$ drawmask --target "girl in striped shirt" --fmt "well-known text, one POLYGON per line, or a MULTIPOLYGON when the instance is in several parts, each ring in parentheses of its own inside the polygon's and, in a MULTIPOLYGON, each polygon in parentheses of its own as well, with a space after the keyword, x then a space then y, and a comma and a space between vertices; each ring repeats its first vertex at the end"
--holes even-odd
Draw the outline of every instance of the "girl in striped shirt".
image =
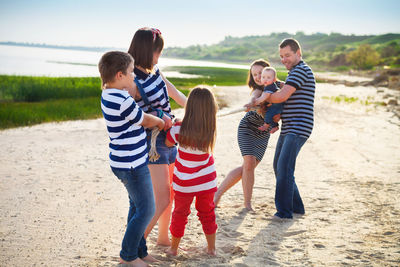
POLYGON ((212 152, 216 138, 216 117, 217 107, 215 99, 211 91, 206 88, 195 88, 190 92, 185 110, 185 114, 182 122, 174 125, 167 134, 166 145, 173 146, 177 143, 179 145, 177 159, 176 157, 173 179, 173 189, 175 194, 174 198, 175 206, 172 216, 170 231, 172 236, 170 248, 166 252, 172 255, 177 255, 179 243, 184 234, 185 226, 188 222, 187 218, 190 213, 190 206, 196 196, 195 206, 198 212, 197 213, 207 240, 207 245, 206 252, 211 255, 216 255, 215 242, 215 235, 217 228, 215 213, 215 207, 213 199, 217 188, 216 174, 212 152))

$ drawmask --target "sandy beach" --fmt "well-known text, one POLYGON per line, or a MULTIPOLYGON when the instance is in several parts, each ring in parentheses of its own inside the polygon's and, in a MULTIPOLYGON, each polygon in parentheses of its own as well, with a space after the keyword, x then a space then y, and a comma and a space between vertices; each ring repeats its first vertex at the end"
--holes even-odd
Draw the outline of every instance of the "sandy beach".
MULTIPOLYGON (((253 198, 254 213, 244 211, 241 183, 236 185, 222 197, 217 213, 217 257, 206 256, 201 250, 206 243, 196 212, 192 210, 178 257, 169 257, 164 252, 165 248, 155 246, 156 228, 150 236, 148 242, 150 253, 160 260, 155 266, 400 266, 400 120, 384 106, 366 105, 358 101, 350 103, 332 101, 331 96, 356 97, 360 100, 382 101, 386 93, 399 97, 399 91, 370 87, 347 87, 343 85, 317 84, 315 106, 315 125, 312 135, 301 151, 297 161, 296 180, 306 208, 306 214, 284 222, 269 220, 275 211, 274 202, 275 179, 272 166, 275 147, 279 133, 272 135, 264 158, 257 168, 253 198)), ((0 212, 0 266, 118 266, 120 245, 124 231, 129 202, 125 189, 112 173, 108 163, 108 137, 103 119, 52 123, 0 131, 0 212)), ((215 156, 219 184, 231 169, 240 165, 242 160, 236 140, 237 126, 244 112, 218 118, 218 132, 215 156)), ((217 88, 217 92, 229 105, 225 111, 237 108, 246 103, 250 91, 244 86, 217 88)), ((182 117, 182 109, 175 113, 182 117)))

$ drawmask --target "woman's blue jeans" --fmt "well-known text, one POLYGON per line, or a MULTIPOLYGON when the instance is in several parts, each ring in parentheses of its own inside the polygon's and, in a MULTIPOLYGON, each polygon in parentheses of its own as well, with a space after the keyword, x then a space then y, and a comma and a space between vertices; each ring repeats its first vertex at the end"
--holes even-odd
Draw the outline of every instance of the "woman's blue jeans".
POLYGON ((308 139, 295 134, 287 134, 285 135, 280 135, 276 147, 273 166, 276 178, 275 203, 277 211, 275 215, 281 218, 293 218, 293 213, 305 214, 305 212, 303 203, 299 191, 295 182, 294 172, 295 170, 296 159, 301 148, 308 139))
POLYGON ((125 261, 131 261, 137 258, 143 258, 148 255, 147 250, 146 241, 144 238, 144 232, 148 224, 154 215, 155 211, 155 203, 153 190, 150 173, 147 165, 126 171, 124 170, 113 170, 113 172, 124 185, 128 191, 130 204, 127 222, 127 228, 122 243, 122 248, 120 252, 120 257, 125 261))

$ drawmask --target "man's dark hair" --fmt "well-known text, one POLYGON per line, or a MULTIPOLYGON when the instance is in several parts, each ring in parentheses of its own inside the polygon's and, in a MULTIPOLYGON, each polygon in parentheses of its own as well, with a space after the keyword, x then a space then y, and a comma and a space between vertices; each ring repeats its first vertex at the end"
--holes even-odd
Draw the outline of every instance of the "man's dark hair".
POLYGON ((298 41, 292 38, 287 38, 282 41, 279 46, 281 49, 287 46, 290 46, 291 50, 295 53, 300 49, 300 53, 301 51, 301 47, 298 41))

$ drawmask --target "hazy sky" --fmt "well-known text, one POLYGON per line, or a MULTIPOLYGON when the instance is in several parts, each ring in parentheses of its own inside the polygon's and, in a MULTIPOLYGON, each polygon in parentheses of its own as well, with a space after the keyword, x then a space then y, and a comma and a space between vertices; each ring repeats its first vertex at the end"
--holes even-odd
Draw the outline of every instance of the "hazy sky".
POLYGON ((128 47, 134 33, 140 27, 147 26, 159 28, 163 34, 166 47, 175 46, 183 47, 194 44, 213 44, 223 40, 225 36, 265 35, 274 32, 293 32, 302 31, 308 34, 318 32, 328 33, 335 32, 358 35, 390 33, 400 33, 400 0, 312 0, 300 1, 288 0, 284 1, 256 0, 245 1, 207 0, 187 1, 169 0, 119 0, 110 1, 98 0, 0 0, 0 41, 26 42, 65 45, 128 47))

